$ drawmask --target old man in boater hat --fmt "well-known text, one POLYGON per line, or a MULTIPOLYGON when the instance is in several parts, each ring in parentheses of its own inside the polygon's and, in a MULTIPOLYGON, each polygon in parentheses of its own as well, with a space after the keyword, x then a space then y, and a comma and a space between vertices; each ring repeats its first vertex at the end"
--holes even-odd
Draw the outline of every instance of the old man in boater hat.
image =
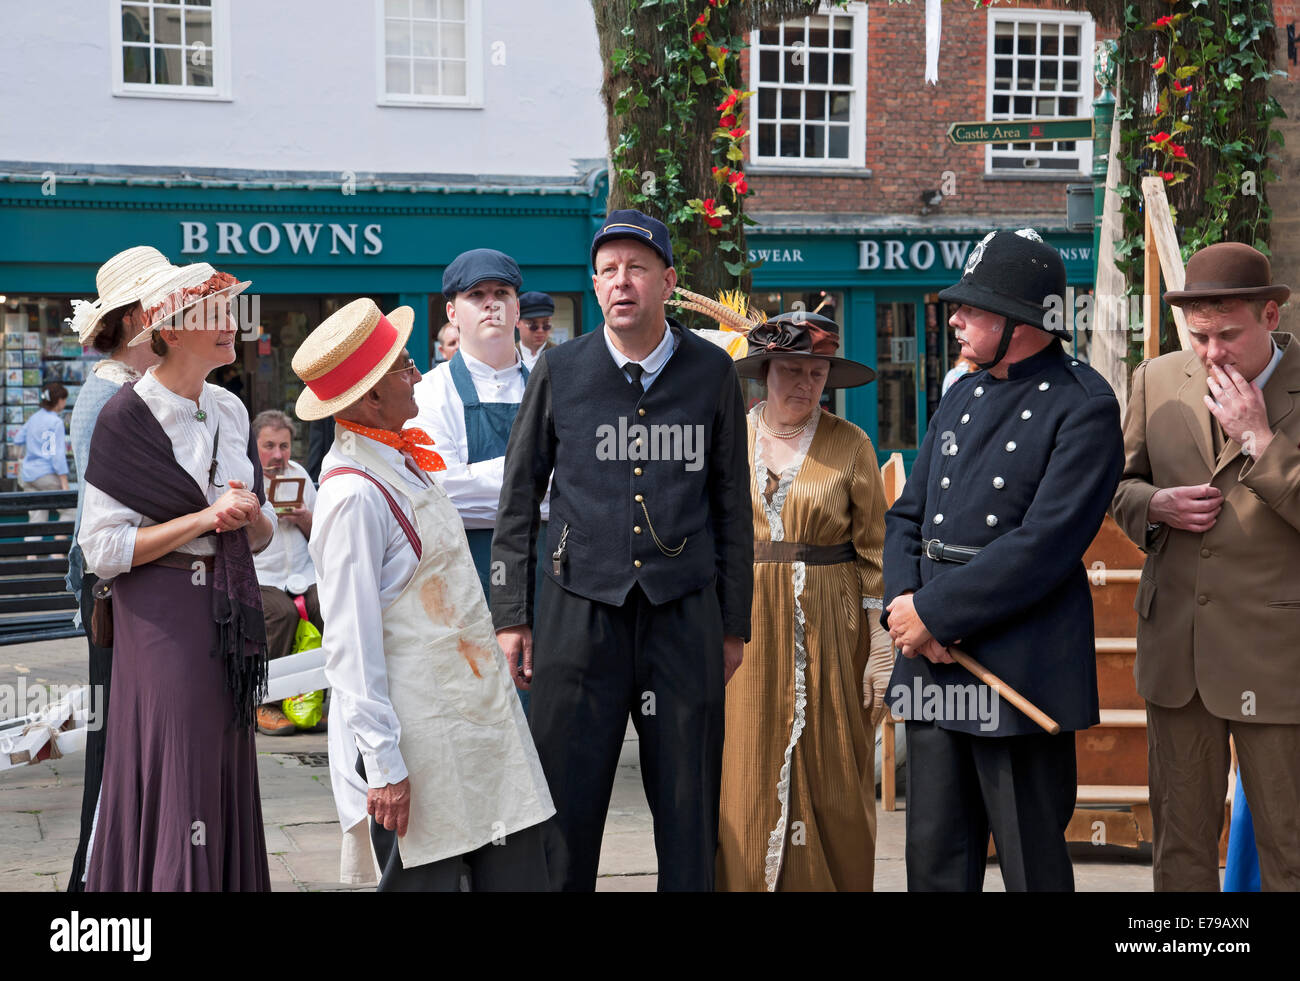
POLYGON ((1101 524, 1123 462, 1118 402, 1104 378, 1066 353, 1060 341, 1066 278, 1062 257, 1030 229, 992 233, 974 248, 959 284, 943 291, 962 352, 980 368, 954 383, 929 426, 904 492, 886 517, 883 619, 901 653, 888 687, 892 710, 908 721, 906 877, 911 891, 980 891, 991 830, 1006 889, 1071 891, 1074 876, 1063 836, 1076 800, 1075 732, 1099 722, 1091 596, 1082 558, 1101 524), (964 650, 1058 722, 1062 731, 1053 736, 983 686, 951 657, 949 646, 964 650))
POLYGON ((1191 348, 1145 362, 1135 371, 1125 424, 1125 468, 1112 508, 1118 524, 1148 555, 1137 593, 1137 686, 1147 705, 1155 889, 1218 891, 1218 843, 1222 826, 1232 735, 1253 820, 1262 889, 1300 891, 1300 591, 1295 578, 1300 555, 1300 350, 1291 334, 1279 329, 1279 303, 1288 299, 1289 287, 1272 284, 1270 264, 1263 254, 1245 244, 1218 243, 1199 251, 1188 261, 1184 289, 1165 293, 1165 300, 1184 309, 1191 348))
POLYGON ((373 301, 362 298, 343 307, 315 329, 295 354, 292 367, 306 385, 296 411, 306 421, 334 415, 337 425, 334 444, 324 460, 311 544, 325 626, 326 673, 340 717, 329 728, 347 731, 355 746, 331 744, 331 765, 346 835, 360 827, 348 815, 349 793, 338 764, 353 765, 366 784, 372 843, 381 868, 380 891, 456 891, 466 875, 473 891, 546 889, 545 851, 538 828, 555 810, 500 648, 460 520, 444 489, 429 476, 443 465, 422 430, 401 428, 417 413, 413 390, 421 375, 404 347, 414 319, 409 307, 384 316, 373 301), (351 758, 336 761, 336 747, 351 758))

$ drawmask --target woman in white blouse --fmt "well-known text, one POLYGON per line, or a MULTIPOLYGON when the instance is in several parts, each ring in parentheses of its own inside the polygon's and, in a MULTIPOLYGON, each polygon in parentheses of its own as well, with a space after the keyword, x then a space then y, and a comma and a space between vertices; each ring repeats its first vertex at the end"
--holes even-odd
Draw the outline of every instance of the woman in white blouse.
POLYGON ((148 325, 131 344, 149 343, 163 360, 133 385, 125 385, 104 407, 93 436, 79 539, 88 569, 112 585, 113 697, 107 720, 105 770, 88 862, 87 891, 269 890, 251 716, 265 679, 265 629, 252 555, 271 539, 275 514, 262 493, 260 464, 250 442, 247 410, 235 395, 204 381, 210 371, 235 361, 237 326, 230 313, 230 300, 248 286, 202 262, 167 273, 142 301, 148 325))

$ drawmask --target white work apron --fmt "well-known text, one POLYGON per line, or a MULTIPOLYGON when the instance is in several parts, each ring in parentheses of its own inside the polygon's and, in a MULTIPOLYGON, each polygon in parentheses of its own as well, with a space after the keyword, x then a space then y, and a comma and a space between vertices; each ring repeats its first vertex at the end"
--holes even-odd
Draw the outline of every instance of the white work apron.
POLYGON ((361 439, 350 454, 410 500, 423 551, 410 582, 382 614, 389 698, 401 726, 399 748, 411 781, 411 808, 407 834, 398 841, 403 867, 410 868, 463 854, 548 819, 555 811, 529 728, 500 648, 457 510, 437 482, 419 494, 361 439))

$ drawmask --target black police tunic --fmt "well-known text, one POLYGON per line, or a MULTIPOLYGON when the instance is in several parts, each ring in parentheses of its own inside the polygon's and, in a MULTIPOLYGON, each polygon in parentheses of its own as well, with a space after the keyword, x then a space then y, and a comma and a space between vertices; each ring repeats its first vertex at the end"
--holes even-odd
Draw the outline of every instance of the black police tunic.
MULTIPOLYGON (((911 590, 918 616, 940 644, 960 647, 1070 731, 1099 722, 1092 601, 1082 558, 1103 521, 1124 464, 1119 405, 1111 387, 1095 370, 1070 357, 1056 339, 1040 353, 1009 366, 1006 380, 982 371, 967 375, 952 386, 931 422, 903 494, 887 514, 884 556, 885 604, 911 590), (979 550, 968 563, 936 561, 924 553, 927 540, 979 550)), ((933 664, 921 656, 898 659, 889 686, 889 701, 901 716, 977 735, 1011 735, 1041 732, 1035 723, 1003 701, 995 719, 954 687, 976 684, 976 679, 958 664, 933 664)))

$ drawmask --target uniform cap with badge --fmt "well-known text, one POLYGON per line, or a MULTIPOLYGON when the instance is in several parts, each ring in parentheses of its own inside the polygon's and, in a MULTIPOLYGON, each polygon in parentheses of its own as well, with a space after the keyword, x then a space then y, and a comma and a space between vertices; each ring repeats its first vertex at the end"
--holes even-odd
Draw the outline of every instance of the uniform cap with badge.
POLYGON ((595 270, 597 253, 601 245, 610 241, 626 239, 643 242, 660 256, 668 267, 673 267, 674 263, 670 236, 666 224, 635 209, 624 209, 611 212, 594 237, 591 248, 591 259, 593 270, 595 270))

